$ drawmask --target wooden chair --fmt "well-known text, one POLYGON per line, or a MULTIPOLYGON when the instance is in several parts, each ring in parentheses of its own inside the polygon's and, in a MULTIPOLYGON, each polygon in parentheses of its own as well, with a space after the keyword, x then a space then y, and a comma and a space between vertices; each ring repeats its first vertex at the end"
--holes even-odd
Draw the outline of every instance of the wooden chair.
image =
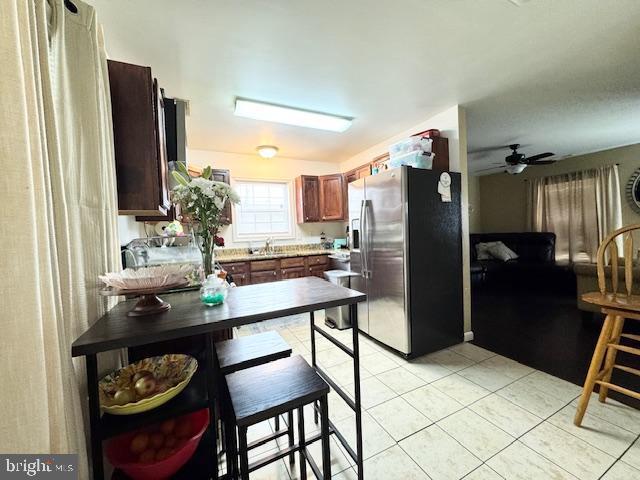
POLYGON ((640 370, 616 363, 617 352, 621 351, 640 356, 640 348, 620 344, 620 339, 623 338, 634 341, 640 341, 640 335, 624 334, 623 330, 625 319, 640 320, 640 295, 632 295, 633 281, 633 243, 632 232, 640 229, 640 223, 618 229, 605 238, 597 250, 597 268, 599 292, 586 293, 582 297, 583 301, 599 306, 602 313, 606 315, 585 381, 574 420, 575 426, 580 426, 588 405, 595 384, 599 385, 599 402, 605 402, 609 389, 640 400, 640 393, 611 383, 613 368, 640 376, 640 370), (619 293, 618 265, 619 257, 616 240, 618 236, 623 236, 624 278, 624 293, 619 293), (605 265, 607 252, 609 252, 611 276, 609 293, 605 265))

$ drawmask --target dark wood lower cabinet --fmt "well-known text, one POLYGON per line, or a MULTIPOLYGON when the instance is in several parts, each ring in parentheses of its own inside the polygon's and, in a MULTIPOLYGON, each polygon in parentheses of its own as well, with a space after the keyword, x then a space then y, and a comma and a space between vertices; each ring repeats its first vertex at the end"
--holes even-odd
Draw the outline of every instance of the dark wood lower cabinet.
POLYGON ((241 273, 237 274, 232 274, 232 276, 234 283, 238 286, 247 285, 251 283, 250 280, 250 275, 246 273, 241 273))
POLYGON ((327 265, 315 265, 309 267, 309 276, 315 276, 324 279, 324 273, 327 269, 327 265))
POLYGON ((305 257, 288 257, 279 259, 259 260, 249 261, 221 262, 221 265, 232 277, 237 286, 252 284, 264 283, 287 279, 299 278, 309 276, 316 276, 320 278, 324 278, 324 273, 329 267, 328 255, 312 255, 305 257))
POLYGON ((250 283, 253 284, 265 283, 275 281, 280 279, 278 273, 275 269, 271 271, 265 271, 251 272, 250 283))
POLYGON ((286 279, 299 278, 307 276, 306 272, 304 267, 293 267, 295 268, 290 268, 282 269, 281 272, 281 277, 282 279, 286 279))

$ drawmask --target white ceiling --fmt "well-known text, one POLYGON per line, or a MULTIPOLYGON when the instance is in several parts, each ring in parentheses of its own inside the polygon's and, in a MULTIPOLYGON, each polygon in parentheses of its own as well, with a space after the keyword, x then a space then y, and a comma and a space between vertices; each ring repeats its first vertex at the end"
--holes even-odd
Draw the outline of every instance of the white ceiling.
MULTIPOLYGON (((252 153, 258 144, 277 144, 283 157, 339 162, 457 103, 467 107, 468 141, 469 151, 516 142, 528 146, 521 150, 529 155, 549 150, 563 156, 640 142, 640 0, 535 0, 516 2, 506 0, 249 0, 239 1, 169 0, 92 0, 105 30, 107 47, 112 58, 150 66, 169 95, 190 100, 191 113, 188 122, 189 148, 252 153), (333 133, 261 122, 233 116, 233 101, 237 96, 355 117, 354 125, 344 133, 333 133)), ((508 150, 468 155, 471 173, 503 160, 508 150)))

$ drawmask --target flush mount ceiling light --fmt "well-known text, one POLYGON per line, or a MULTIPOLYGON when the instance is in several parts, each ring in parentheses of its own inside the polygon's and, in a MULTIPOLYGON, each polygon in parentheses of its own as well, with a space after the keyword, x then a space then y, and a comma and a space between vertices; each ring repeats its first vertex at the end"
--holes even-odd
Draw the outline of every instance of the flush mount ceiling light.
POLYGON ((278 152, 278 148, 274 146, 268 145, 261 145, 256 148, 256 150, 261 157, 266 158, 271 158, 275 156, 278 152))
POLYGON ((236 98, 234 115, 260 120, 310 128, 339 132, 343 132, 351 126, 353 119, 346 117, 317 112, 310 111, 278 105, 261 102, 239 98, 236 98))

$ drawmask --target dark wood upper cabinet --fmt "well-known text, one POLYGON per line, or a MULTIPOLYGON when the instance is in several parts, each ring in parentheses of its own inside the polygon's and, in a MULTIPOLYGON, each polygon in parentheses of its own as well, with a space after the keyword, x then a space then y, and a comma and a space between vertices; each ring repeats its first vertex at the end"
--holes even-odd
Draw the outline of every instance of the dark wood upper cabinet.
POLYGON ((346 183, 350 183, 361 178, 371 175, 371 163, 366 164, 361 166, 353 169, 349 171, 344 174, 344 180, 346 183))
POLYGON ((344 220, 346 208, 345 185, 342 174, 334 174, 323 176, 308 176, 304 175, 296 178, 295 182, 296 190, 296 211, 298 223, 329 221, 339 221, 344 220))
POLYGON ((442 137, 432 137, 432 152, 435 156, 433 162, 432 169, 438 171, 449 171, 450 167, 449 156, 449 151, 448 138, 442 137))
POLYGON ((316 176, 308 176, 304 175, 296 178, 295 182, 296 196, 296 210, 298 223, 313 222, 317 222, 321 220, 320 210, 319 189, 319 178, 316 176))
MULTIPOLYGON (((186 156, 185 113, 185 105, 184 101, 163 97, 165 130, 167 161, 170 170, 175 169, 175 162, 185 162, 186 156)), ((180 220, 181 216, 181 211, 179 205, 171 205, 165 216, 149 215, 142 216, 136 215, 136 221, 152 222, 180 220)), ((173 188, 176 183, 169 174, 168 178, 169 184, 169 188, 173 188)))
MULTIPOLYGON (((213 169, 212 172, 211 179, 223 183, 230 184, 230 174, 229 170, 217 169, 213 169)), ((232 213, 231 202, 227 201, 223 209, 221 216, 222 223, 225 225, 228 225, 232 223, 232 213)))
POLYGON ((334 174, 319 177, 319 200, 321 220, 326 221, 336 221, 343 220, 345 216, 344 199, 343 178, 342 174, 334 174))
POLYGON ((153 78, 151 68, 109 60, 108 65, 111 96, 118 195, 118 208, 121 215, 165 216, 170 206, 163 103, 157 80, 153 78))

